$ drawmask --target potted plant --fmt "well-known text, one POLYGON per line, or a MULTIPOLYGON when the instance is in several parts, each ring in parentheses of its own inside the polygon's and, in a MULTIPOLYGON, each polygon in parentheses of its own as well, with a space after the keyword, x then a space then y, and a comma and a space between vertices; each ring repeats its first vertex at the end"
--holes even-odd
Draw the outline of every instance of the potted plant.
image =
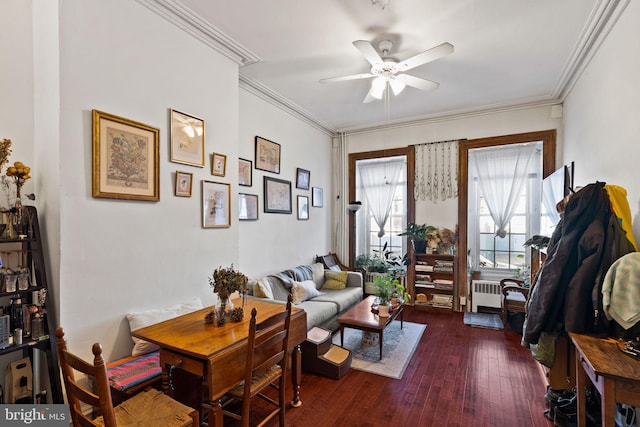
POLYGON ((427 241, 427 235, 432 232, 436 230, 436 227, 423 224, 409 223, 406 228, 404 232, 399 234, 399 236, 405 236, 411 240, 415 253, 426 253, 427 241))
POLYGON ((378 299, 378 313, 380 317, 389 317, 389 304, 394 293, 399 283, 399 281, 390 275, 379 275, 374 280, 374 284, 376 291, 376 295, 378 299))
POLYGON ((405 286, 400 283, 400 282, 396 280, 395 288, 392 294, 391 301, 391 306, 396 306, 402 302, 406 302, 411 300, 411 294, 406 290, 405 286))
POLYGON ((357 267, 364 268, 367 272, 376 273, 386 273, 388 266, 384 259, 377 255, 372 256, 368 254, 362 254, 356 257, 355 263, 357 267))

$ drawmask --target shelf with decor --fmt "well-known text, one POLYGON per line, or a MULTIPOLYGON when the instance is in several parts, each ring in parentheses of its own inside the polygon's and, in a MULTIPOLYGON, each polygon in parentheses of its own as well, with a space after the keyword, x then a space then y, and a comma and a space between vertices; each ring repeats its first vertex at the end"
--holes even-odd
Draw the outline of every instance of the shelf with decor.
POLYGON ((51 323, 54 318, 51 311, 52 305, 48 291, 44 252, 36 207, 31 206, 22 206, 3 215, 3 223, 8 225, 0 235, 0 257, 2 264, 0 271, 0 344, 0 356, 19 355, 20 359, 10 363, 8 370, 15 369, 20 375, 19 380, 4 386, 5 403, 63 403, 62 391, 54 332, 56 326, 51 323), (40 387, 40 366, 48 370, 48 387, 40 387), (47 390, 46 397, 39 392, 47 390), (23 365, 31 365, 30 369, 23 365))
POLYGON ((416 308, 423 308, 453 310, 455 306, 456 285, 455 278, 456 261, 454 255, 444 254, 430 254, 414 253, 412 262, 408 269, 408 278, 410 282, 410 288, 412 292, 412 299, 416 308))

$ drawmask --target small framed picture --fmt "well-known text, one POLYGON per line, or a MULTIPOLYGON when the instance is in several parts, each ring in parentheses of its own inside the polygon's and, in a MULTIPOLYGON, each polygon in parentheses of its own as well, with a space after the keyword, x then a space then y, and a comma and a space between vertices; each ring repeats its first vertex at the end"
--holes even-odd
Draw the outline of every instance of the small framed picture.
POLYGON ((310 178, 310 171, 304 169, 298 168, 297 167, 296 182, 296 188, 305 190, 309 190, 310 178))
POLYGON ((240 158, 239 159, 238 171, 239 175, 238 178, 238 182, 240 186, 252 186, 252 161, 240 158))
POLYGON ((204 120, 176 110, 170 109, 171 124, 170 161, 194 166, 203 167, 205 163, 204 142, 204 120))
POLYGON ((318 187, 313 187, 312 190, 312 206, 315 207, 323 207, 323 189, 318 187))
POLYGON ((280 144, 267 140, 256 135, 255 140, 255 165, 256 169, 272 172, 279 174, 280 172, 280 163, 281 149, 280 144))
POLYGON ((239 209, 239 220, 244 220, 249 221, 258 219, 258 195, 251 194, 239 193, 238 197, 239 209))
POLYGON ((186 197, 192 197, 192 182, 193 174, 188 172, 180 171, 176 171, 175 176, 175 190, 174 192, 175 196, 186 197))
POLYGON ((304 196, 298 195, 297 198, 297 216, 298 220, 308 220, 309 218, 309 200, 308 196, 304 196))
POLYGON ((215 176, 225 176, 226 170, 226 155, 221 154, 217 153, 212 153, 211 160, 211 174, 215 176))
POLYGON ((202 228, 217 228, 230 227, 230 184, 221 183, 204 180, 202 180, 202 228))
POLYGON ((128 119, 97 110, 92 110, 93 129, 92 194, 93 198, 104 198, 149 201, 155 202, 160 200, 159 185, 159 129, 128 119))
POLYGON ((288 181, 264 176, 264 213, 279 213, 292 214, 291 181, 288 181))

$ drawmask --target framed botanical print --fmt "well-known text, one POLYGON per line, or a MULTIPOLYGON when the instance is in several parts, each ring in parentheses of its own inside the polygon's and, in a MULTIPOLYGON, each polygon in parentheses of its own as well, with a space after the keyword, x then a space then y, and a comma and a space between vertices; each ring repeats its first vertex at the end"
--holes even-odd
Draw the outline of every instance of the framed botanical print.
POLYGON ((188 172, 180 171, 176 171, 175 176, 175 188, 174 192, 175 196, 187 197, 191 197, 192 193, 192 184, 193 174, 188 172))
POLYGON ((211 160, 211 174, 215 176, 225 176, 226 170, 226 155, 221 154, 217 153, 212 153, 211 160))
POLYGON ((308 196, 304 196, 298 195, 297 198, 297 216, 298 220, 308 220, 309 218, 309 200, 308 196))
POLYGON ((291 181, 288 181, 264 176, 264 213, 279 213, 292 214, 291 181))
POLYGON ((188 114, 172 109, 170 111, 171 134, 170 151, 170 159, 172 162, 185 164, 194 166, 203 167, 205 163, 204 142, 204 120, 188 114))
POLYGON ((239 220, 258 220, 258 195, 250 194, 240 193, 238 194, 239 220))
POLYGON ((255 140, 255 168, 261 170, 272 172, 279 174, 280 172, 280 163, 281 149, 280 144, 270 141, 256 135, 255 140))
POLYGON ((105 198, 148 201, 159 201, 159 129, 131 120, 96 110, 92 110, 93 137, 92 182, 92 197, 97 198, 105 198))
POLYGON ((304 169, 298 168, 297 167, 296 182, 296 188, 305 190, 309 190, 310 178, 310 171, 304 169))
POLYGON ((239 185, 244 186, 252 186, 252 161, 240 158, 239 157, 238 172, 238 181, 239 185))
POLYGON ((230 184, 202 180, 202 228, 215 228, 230 227, 230 184))

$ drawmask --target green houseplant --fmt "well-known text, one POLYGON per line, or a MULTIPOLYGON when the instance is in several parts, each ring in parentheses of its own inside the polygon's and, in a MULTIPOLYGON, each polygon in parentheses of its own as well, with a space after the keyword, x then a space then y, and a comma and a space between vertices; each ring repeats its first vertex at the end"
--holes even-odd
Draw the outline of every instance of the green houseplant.
POLYGON ((427 235, 432 232, 436 230, 436 227, 424 224, 409 223, 403 233, 397 234, 400 236, 405 236, 411 240, 415 253, 426 253, 427 241, 427 235))
POLYGON ((378 299, 378 313, 380 317, 389 317, 389 305, 390 303, 395 294, 396 296, 399 288, 404 294, 404 288, 395 277, 389 274, 385 274, 376 277, 374 280, 375 294, 378 299))

